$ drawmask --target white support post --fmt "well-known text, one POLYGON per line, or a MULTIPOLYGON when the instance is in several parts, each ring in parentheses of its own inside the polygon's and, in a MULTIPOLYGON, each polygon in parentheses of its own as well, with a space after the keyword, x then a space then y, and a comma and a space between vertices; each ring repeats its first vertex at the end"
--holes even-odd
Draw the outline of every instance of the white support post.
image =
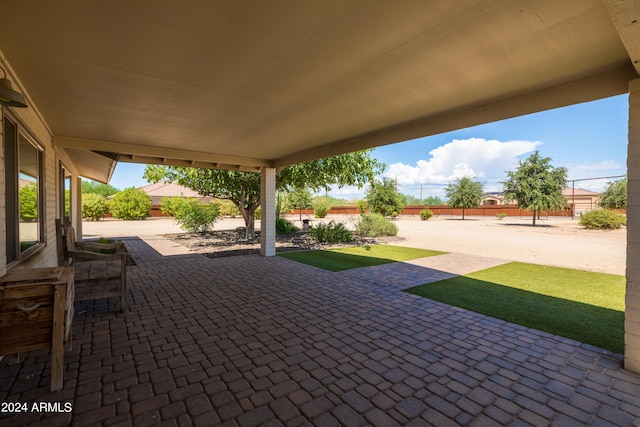
POLYGON ((276 230, 275 232, 276 212, 275 194, 276 170, 273 168, 262 168, 261 173, 261 230, 260 234, 261 248, 260 252, 262 256, 275 256, 276 252, 275 239, 276 230))
POLYGON ((625 327, 625 369, 640 373, 640 264, 636 263, 640 256, 640 79, 634 79, 629 86, 629 118, 627 171, 628 181, 627 232, 627 246, 626 269, 627 282, 626 290, 625 327))

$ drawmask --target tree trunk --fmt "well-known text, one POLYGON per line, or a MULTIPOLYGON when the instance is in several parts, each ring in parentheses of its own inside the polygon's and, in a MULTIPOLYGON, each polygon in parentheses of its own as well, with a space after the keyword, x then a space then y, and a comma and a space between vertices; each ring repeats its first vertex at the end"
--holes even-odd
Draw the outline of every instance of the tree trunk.
POLYGON ((536 221, 537 211, 534 210, 533 213, 533 221, 532 225, 535 226, 536 226, 536 221))
POLYGON ((240 199, 237 206, 242 215, 245 222, 246 238, 249 242, 255 240, 255 211, 260 205, 260 200, 259 196, 256 200, 251 200, 251 204, 247 201, 247 197, 243 194, 240 199))

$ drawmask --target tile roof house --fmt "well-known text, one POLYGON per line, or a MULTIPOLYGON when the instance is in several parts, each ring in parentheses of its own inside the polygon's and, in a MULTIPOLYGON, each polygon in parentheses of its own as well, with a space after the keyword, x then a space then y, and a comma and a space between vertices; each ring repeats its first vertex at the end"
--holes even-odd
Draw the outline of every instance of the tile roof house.
POLYGON ((213 200, 213 197, 202 196, 195 191, 186 187, 170 182, 161 181, 157 183, 147 185, 139 188, 147 193, 151 197, 152 205, 151 216, 163 216, 160 210, 162 199, 169 197, 180 197, 195 198, 199 199, 203 202, 209 202, 213 200))

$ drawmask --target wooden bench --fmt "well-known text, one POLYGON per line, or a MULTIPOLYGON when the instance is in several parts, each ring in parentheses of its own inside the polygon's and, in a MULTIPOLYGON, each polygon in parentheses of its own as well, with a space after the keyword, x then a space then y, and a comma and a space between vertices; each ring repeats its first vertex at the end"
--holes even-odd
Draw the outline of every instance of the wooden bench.
POLYGON ((126 267, 128 254, 124 251, 124 246, 121 242, 109 243, 105 244, 92 242, 76 242, 73 227, 56 218, 56 236, 58 252, 58 265, 63 266, 73 265, 74 269, 75 301, 82 301, 113 297, 118 297, 120 301, 120 309, 123 313, 126 309, 126 267), (116 253, 100 253, 95 251, 112 251, 116 253))

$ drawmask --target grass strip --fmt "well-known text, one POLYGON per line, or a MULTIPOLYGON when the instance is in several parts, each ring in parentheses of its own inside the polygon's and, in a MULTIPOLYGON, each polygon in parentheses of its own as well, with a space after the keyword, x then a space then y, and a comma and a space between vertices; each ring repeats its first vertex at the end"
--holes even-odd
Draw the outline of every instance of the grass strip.
POLYGON ((398 262, 444 254, 443 252, 389 245, 379 245, 370 245, 329 249, 284 253, 277 255, 288 259, 334 272, 363 267, 379 265, 395 262, 398 262))
POLYGON ((625 276, 514 262, 462 276, 412 288, 407 292, 473 311, 603 348, 618 353, 624 352, 624 316, 625 276))

